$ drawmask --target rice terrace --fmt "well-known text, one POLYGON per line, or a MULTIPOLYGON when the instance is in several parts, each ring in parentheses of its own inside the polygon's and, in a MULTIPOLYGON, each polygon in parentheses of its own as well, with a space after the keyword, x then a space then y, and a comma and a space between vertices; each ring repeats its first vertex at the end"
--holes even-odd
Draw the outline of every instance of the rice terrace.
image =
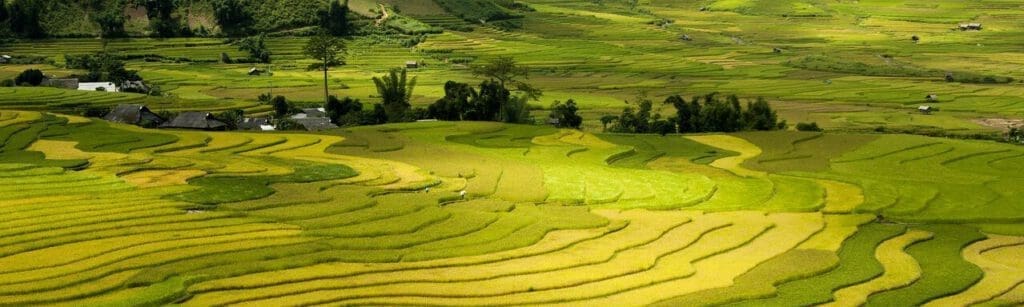
POLYGON ((305 306, 309 305, 434 306, 1022 306, 1024 295, 1024 0, 0 0, 0 306, 305 306))

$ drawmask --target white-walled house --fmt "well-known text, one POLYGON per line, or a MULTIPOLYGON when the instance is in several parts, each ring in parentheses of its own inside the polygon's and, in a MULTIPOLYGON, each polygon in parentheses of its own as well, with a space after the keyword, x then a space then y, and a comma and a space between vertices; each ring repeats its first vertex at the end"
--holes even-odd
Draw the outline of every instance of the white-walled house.
POLYGON ((102 88, 108 92, 118 92, 119 90, 115 84, 111 82, 80 82, 77 90, 84 91, 97 91, 97 89, 102 88))

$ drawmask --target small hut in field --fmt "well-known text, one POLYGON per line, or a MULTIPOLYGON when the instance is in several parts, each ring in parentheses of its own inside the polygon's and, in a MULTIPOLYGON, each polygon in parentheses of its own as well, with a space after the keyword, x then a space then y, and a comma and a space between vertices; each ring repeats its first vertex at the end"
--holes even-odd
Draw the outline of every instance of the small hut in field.
POLYGON ((930 115, 934 110, 934 108, 930 106, 924 105, 918 107, 918 111, 922 114, 926 115, 930 115))

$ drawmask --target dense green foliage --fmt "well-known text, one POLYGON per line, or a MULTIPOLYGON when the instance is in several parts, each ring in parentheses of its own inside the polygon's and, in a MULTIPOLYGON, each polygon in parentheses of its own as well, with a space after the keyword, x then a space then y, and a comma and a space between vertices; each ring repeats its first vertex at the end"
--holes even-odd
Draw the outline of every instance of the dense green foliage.
POLYGON ((29 69, 22 72, 16 76, 14 80, 15 84, 20 85, 36 86, 40 85, 45 77, 42 71, 35 69, 29 69))
POLYGON ((125 81, 130 81, 142 80, 136 71, 126 69, 124 61, 119 57, 113 54, 101 52, 102 53, 76 55, 64 54, 65 66, 72 69, 81 69, 87 71, 87 75, 79 76, 79 80, 85 82, 94 82, 105 81, 120 84, 125 81))
POLYGON ((213 15, 221 29, 223 33, 229 36, 242 36, 250 34, 253 30, 252 28, 255 22, 251 12, 249 11, 249 7, 240 0, 216 0, 211 3, 213 7, 213 15))
POLYGON ((555 126, 565 128, 572 128, 579 129, 582 124, 583 119, 577 112, 579 109, 575 101, 570 99, 564 103, 557 101, 551 106, 551 111, 549 118, 555 121, 555 126))
POLYGON ((340 0, 330 0, 327 8, 319 12, 320 16, 320 27, 324 29, 334 36, 340 36, 350 34, 350 26, 348 18, 349 10, 347 5, 343 5, 340 0))

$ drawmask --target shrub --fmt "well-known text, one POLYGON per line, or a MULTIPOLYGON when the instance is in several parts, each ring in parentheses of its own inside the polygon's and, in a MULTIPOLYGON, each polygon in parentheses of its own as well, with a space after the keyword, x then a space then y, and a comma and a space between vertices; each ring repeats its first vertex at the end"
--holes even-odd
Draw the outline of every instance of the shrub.
POLYGON ((5 79, 1 81, 0 82, 0 87, 12 87, 16 85, 16 84, 15 80, 11 79, 5 79))
POLYGON ((815 121, 810 123, 798 123, 796 127, 797 131, 809 131, 818 132, 822 131, 822 130, 815 121))
POLYGON ((233 64, 234 62, 231 58, 227 53, 222 52, 220 58, 221 58, 221 62, 225 64, 233 64))
POLYGON ((258 101, 265 103, 269 102, 272 100, 273 96, 269 93, 262 93, 257 97, 258 101))
POLYGON ((101 107, 92 106, 88 107, 81 111, 82 116, 98 118, 106 116, 110 111, 110 109, 106 107, 101 107))
POLYGON ((41 84, 44 78, 42 71, 35 69, 28 69, 19 74, 13 81, 18 85, 24 85, 37 86, 41 84))

